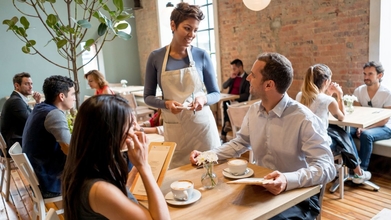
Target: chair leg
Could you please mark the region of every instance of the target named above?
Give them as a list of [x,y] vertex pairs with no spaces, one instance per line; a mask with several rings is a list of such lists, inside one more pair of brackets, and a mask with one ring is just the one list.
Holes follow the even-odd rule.
[[[6,170],[5,168],[2,168],[1,180],[0,185],[0,193],[2,193],[3,187],[4,178]],[[0,166],[2,166],[1,164]]]
[[11,170],[10,165],[8,162],[6,170],[7,174],[6,191],[5,196],[6,196],[5,198],[8,203],[10,195],[10,190],[11,174]]
[[373,191],[379,191],[380,187],[373,183],[369,181],[365,181],[363,184],[371,187],[375,190]]

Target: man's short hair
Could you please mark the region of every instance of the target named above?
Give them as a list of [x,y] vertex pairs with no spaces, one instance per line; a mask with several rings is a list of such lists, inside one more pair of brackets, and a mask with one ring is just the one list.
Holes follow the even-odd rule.
[[243,62],[239,59],[236,59],[230,62],[232,63],[229,64],[233,65],[236,65],[238,67],[243,66]]
[[68,77],[58,75],[52,76],[51,76],[45,79],[43,86],[43,92],[45,96],[45,102],[49,104],[53,104],[56,99],[56,98],[60,93],[64,93],[67,98],[67,96],[70,89],[70,88],[74,86],[74,82]]
[[293,80],[293,69],[290,61],[284,56],[280,54],[276,53],[263,53],[258,56],[257,60],[262,61],[266,63],[261,73],[263,77],[263,81],[269,80],[273,80],[276,86],[277,91],[281,94],[283,94],[287,91],[291,84]]
[[26,72],[24,72],[16,74],[13,78],[13,84],[17,83],[17,84],[21,85],[22,81],[22,80],[24,77],[31,78],[30,74]]

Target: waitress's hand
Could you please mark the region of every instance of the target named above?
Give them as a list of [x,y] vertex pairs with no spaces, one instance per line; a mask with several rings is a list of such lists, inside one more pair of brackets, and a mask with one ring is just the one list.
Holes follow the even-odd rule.
[[169,109],[171,113],[176,114],[180,113],[182,110],[183,109],[178,109],[177,106],[182,106],[182,104],[176,101],[172,100],[169,100],[165,101],[166,110],[167,109]]
[[191,106],[190,110],[193,110],[198,111],[202,110],[204,105],[207,103],[207,99],[205,95],[201,95],[196,97],[194,102],[189,104],[190,108]]

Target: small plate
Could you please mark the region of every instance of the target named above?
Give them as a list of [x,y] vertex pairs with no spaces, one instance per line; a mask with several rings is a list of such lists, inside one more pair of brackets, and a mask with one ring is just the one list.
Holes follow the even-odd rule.
[[201,192],[195,189],[194,188],[192,198],[186,201],[181,201],[175,200],[171,191],[170,192],[166,194],[165,198],[167,203],[173,205],[177,205],[181,206],[182,205],[186,205],[191,204],[197,201],[201,198]]
[[233,179],[237,179],[246,178],[251,176],[255,173],[254,172],[251,168],[247,168],[248,172],[242,175],[234,175],[228,172],[227,171],[229,171],[229,168],[225,168],[226,171],[223,170],[222,172],[225,177]]

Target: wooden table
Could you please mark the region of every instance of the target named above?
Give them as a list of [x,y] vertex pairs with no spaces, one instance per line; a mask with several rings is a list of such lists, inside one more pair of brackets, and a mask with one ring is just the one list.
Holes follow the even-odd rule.
[[130,86],[124,87],[111,87],[110,89],[116,93],[121,94],[134,92],[138,91],[142,91],[144,90],[144,86],[134,85]]
[[[224,101],[234,100],[240,98],[240,95],[229,94],[225,93],[220,93],[220,98],[217,104],[218,104],[218,109],[220,109],[221,125],[222,127],[224,123],[224,114],[223,105]],[[218,117],[216,114],[216,122],[218,121]]]
[[346,114],[344,119],[343,121],[339,121],[330,114],[329,115],[329,124],[333,124],[341,126],[353,127],[360,128],[365,128],[371,125],[387,118],[391,118],[391,109],[378,108],[366,107],[358,106],[354,106],[354,110],[355,111],[350,114]]
[[[208,190],[203,190],[201,182],[201,176],[205,170],[197,169],[189,164],[178,168],[167,171],[161,189],[165,196],[170,190],[170,184],[176,180],[185,179],[193,181],[195,189],[199,190],[202,195],[201,199],[192,204],[184,206],[175,206],[169,205],[169,211],[172,219],[251,219],[268,219],[302,201],[320,192],[320,186],[316,186],[286,191],[279,195],[275,196],[261,186],[256,186],[240,184],[227,184],[231,179],[224,178],[222,170],[227,167],[227,163],[223,163],[215,165],[214,170],[219,179],[217,185],[214,189]],[[273,170],[251,164],[248,166],[254,170],[254,177],[263,177]],[[142,204],[147,203],[143,200]]]

